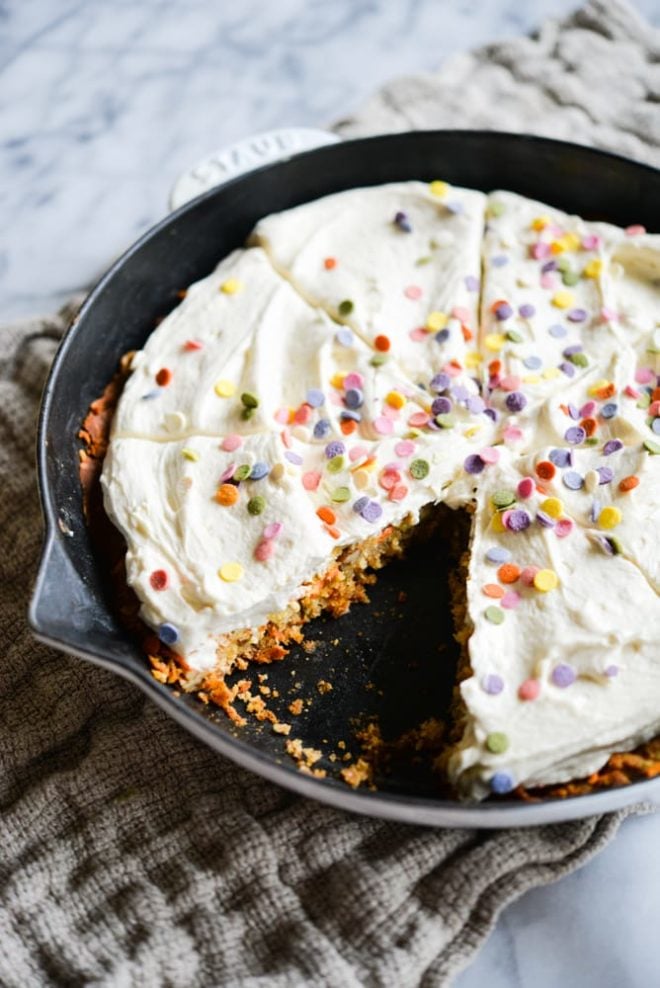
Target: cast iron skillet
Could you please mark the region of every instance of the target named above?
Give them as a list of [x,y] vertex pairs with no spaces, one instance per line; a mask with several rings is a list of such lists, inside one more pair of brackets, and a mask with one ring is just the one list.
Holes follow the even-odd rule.
[[[175,304],[177,291],[210,272],[220,258],[243,242],[258,218],[338,190],[399,180],[438,178],[484,190],[507,188],[589,218],[601,218],[621,225],[642,222],[651,230],[660,230],[660,171],[616,156],[548,139],[488,132],[451,131],[409,133],[348,142],[307,152],[258,169],[190,202],[147,233],[115,264],[90,295],[58,351],[43,397],[38,442],[39,481],[46,528],[45,545],[28,620],[39,639],[114,671],[133,682],[190,732],[243,767],[297,792],[347,810],[426,825],[491,827],[528,825],[575,818],[612,809],[659,794],[660,780],[644,781],[590,795],[529,805],[512,800],[467,806],[439,797],[431,776],[419,768],[397,768],[380,780],[378,791],[351,790],[335,777],[317,779],[301,774],[283,752],[282,738],[259,726],[234,729],[223,714],[210,712],[193,697],[175,695],[152,678],[142,654],[116,621],[82,514],[76,434],[90,402],[103,391],[124,352],[141,346],[157,320]],[[385,733],[392,737],[448,706],[455,659],[450,646],[440,653],[437,648],[452,637],[447,617],[444,546],[439,543],[384,571],[370,606],[357,606],[338,623],[317,622],[312,636],[321,643],[310,657],[299,650],[269,669],[269,686],[280,689],[283,719],[292,695],[314,698],[310,710],[296,720],[292,735],[327,752],[342,738],[353,753],[352,717],[379,714]],[[332,683],[333,691],[322,696],[315,686],[321,678]],[[401,586],[408,592],[405,603],[398,600]],[[332,771],[336,763],[320,762]]]

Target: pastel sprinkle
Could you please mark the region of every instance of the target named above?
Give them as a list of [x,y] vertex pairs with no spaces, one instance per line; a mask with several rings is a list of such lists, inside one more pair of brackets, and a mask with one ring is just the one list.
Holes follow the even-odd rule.
[[524,701],[532,701],[538,698],[540,691],[540,682],[536,679],[531,678],[524,681],[518,688],[518,698]]
[[518,483],[517,488],[518,496],[525,499],[530,497],[533,493],[535,489],[535,483],[533,479],[529,477],[525,477]]
[[231,583],[240,580],[243,575],[243,568],[241,564],[237,562],[228,562],[221,566],[218,572],[219,577],[225,582]]
[[169,577],[167,571],[163,569],[159,569],[153,571],[150,575],[149,581],[152,588],[156,591],[162,591],[168,588],[169,582]]
[[247,503],[247,509],[249,513],[254,516],[261,514],[265,509],[266,505],[266,501],[264,497],[260,495],[257,495],[250,498]]
[[583,477],[578,473],[574,471],[566,471],[562,476],[562,482],[567,489],[576,491],[581,489],[583,487],[584,481]]
[[469,454],[464,461],[464,468],[467,473],[471,475],[476,475],[481,473],[485,467],[485,462],[479,454]]
[[220,286],[221,290],[224,294],[232,295],[236,294],[242,290],[243,286],[242,282],[235,278],[231,278],[224,281]]
[[236,385],[228,380],[222,379],[215,383],[214,390],[219,397],[227,398],[232,397],[236,391]]
[[490,695],[498,695],[504,690],[504,681],[499,675],[492,673],[482,676],[481,683],[482,690]]
[[500,606],[508,610],[512,610],[518,607],[522,600],[522,596],[515,590],[508,590],[500,600]]
[[557,575],[553,569],[541,569],[534,575],[534,587],[539,591],[545,593],[555,589],[559,584],[559,580]]
[[270,540],[277,538],[282,533],[284,526],[282,522],[275,521],[268,524],[265,528],[263,534],[263,539]]
[[507,735],[501,732],[492,732],[487,735],[486,742],[486,746],[489,751],[493,753],[498,754],[505,752],[509,746],[509,741]]
[[509,773],[503,772],[497,772],[490,778],[490,787],[492,792],[499,795],[502,795],[507,793],[514,789],[515,785],[512,777]]
[[307,471],[302,476],[302,483],[305,490],[312,491],[317,490],[321,480],[321,473],[314,471]]
[[551,678],[552,682],[558,687],[563,688],[567,688],[576,681],[577,675],[574,669],[571,665],[564,663],[560,663],[552,669]]
[[238,449],[242,446],[243,440],[241,436],[233,434],[225,437],[221,444],[221,449],[228,452],[232,452]]
[[496,563],[507,563],[512,557],[512,553],[506,548],[498,546],[494,546],[486,551],[486,558],[489,562]]
[[272,540],[263,538],[257,545],[254,551],[254,555],[257,560],[261,562],[265,562],[274,555],[275,547]]
[[620,524],[623,518],[622,512],[616,506],[605,506],[599,513],[597,522],[600,528],[606,529],[610,529],[614,528]]
[[498,607],[493,605],[486,608],[485,615],[487,620],[496,625],[501,625],[505,618],[505,613]]
[[166,645],[171,646],[175,644],[179,641],[180,635],[178,629],[172,624],[168,622],[160,623],[158,630],[158,636],[161,642]]

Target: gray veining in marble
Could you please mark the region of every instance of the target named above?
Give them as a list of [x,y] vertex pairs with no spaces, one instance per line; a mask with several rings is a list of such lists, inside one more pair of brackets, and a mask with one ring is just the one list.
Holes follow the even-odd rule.
[[[137,236],[165,214],[169,190],[178,173],[210,151],[260,130],[289,125],[323,126],[358,105],[377,86],[396,75],[432,70],[447,54],[527,31],[549,16],[560,17],[576,6],[575,0],[313,0],[244,0],[239,4],[191,0],[0,0],[0,318],[48,312],[70,293],[90,283]],[[615,843],[584,869],[552,886],[534,890],[504,912],[490,941],[456,983],[456,988],[556,988],[625,988],[658,984],[660,892],[660,817],[628,821]],[[660,0],[638,0],[638,7],[649,18],[660,23]]]

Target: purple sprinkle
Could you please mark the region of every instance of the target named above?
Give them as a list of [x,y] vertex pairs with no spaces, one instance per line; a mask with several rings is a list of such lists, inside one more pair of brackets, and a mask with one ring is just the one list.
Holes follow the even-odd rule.
[[556,466],[562,469],[572,465],[572,451],[568,449],[557,448],[550,451],[549,456],[550,461]]
[[556,260],[549,260],[544,263],[541,268],[541,272],[544,274],[557,270],[558,266]]
[[512,412],[520,412],[525,408],[527,401],[525,395],[520,392],[515,391],[508,394],[505,400],[505,403],[508,410]]
[[615,403],[608,403],[603,405],[601,409],[601,415],[606,419],[610,419],[616,416],[618,411],[618,405]]
[[362,390],[358,388],[348,388],[344,396],[344,403],[348,409],[356,409],[362,406],[364,402],[364,396]]
[[536,519],[542,527],[547,528],[553,528],[555,525],[555,520],[549,515],[543,511],[539,510],[536,515]]
[[319,389],[313,389],[308,390],[306,397],[306,403],[312,407],[317,408],[324,404],[325,398],[324,393]]
[[467,399],[466,406],[470,413],[475,414],[481,414],[486,410],[485,401],[479,396],[472,396]]
[[569,362],[563,362],[558,365],[563,374],[571,379],[575,374],[575,368],[573,364]]
[[485,463],[478,454],[469,454],[464,461],[464,468],[467,473],[473,475],[481,474],[485,467]]
[[495,409],[491,408],[486,408],[483,413],[490,418],[493,422],[497,422],[499,417],[498,413]]
[[143,400],[151,400],[159,396],[162,390],[158,389],[159,390],[152,390],[142,395],[141,398]]
[[449,398],[441,396],[434,399],[431,406],[432,415],[446,414],[450,412],[452,408],[452,403]]
[[510,318],[513,314],[513,309],[507,302],[503,302],[499,305],[498,305],[494,312],[495,316],[498,321],[504,321]]
[[528,512],[523,509],[515,509],[507,513],[505,523],[507,528],[514,532],[520,532],[526,530],[529,526],[531,522],[531,517]]
[[577,323],[584,322],[588,318],[588,314],[586,310],[579,308],[574,308],[567,313],[567,319],[572,322]]
[[566,471],[562,476],[562,481],[565,487],[571,490],[577,491],[583,487],[584,481],[583,477],[578,473],[574,471]]
[[563,350],[563,356],[568,357],[575,355],[582,352],[583,348],[581,344],[574,344],[567,347]]
[[464,282],[466,289],[471,292],[475,292],[479,290],[480,284],[479,279],[473,275],[469,275],[465,277]]
[[321,419],[314,425],[313,434],[316,439],[323,439],[328,435],[331,429],[331,424],[329,420],[325,419]]
[[565,688],[573,684],[577,678],[576,673],[572,666],[565,663],[559,663],[553,670],[551,674],[552,683],[561,688]]
[[597,500],[593,500],[589,514],[590,520],[592,523],[596,522],[600,513],[601,508],[600,504]]
[[623,448],[623,442],[618,439],[613,439],[608,441],[604,444],[603,451],[604,455],[608,456]]
[[660,417],[656,417],[652,423],[651,428],[654,434],[660,435]]
[[488,674],[482,677],[481,684],[483,690],[490,695],[497,695],[503,691],[504,687],[504,681],[498,674]]
[[346,449],[343,442],[335,440],[327,444],[325,448],[325,452],[326,458],[330,459],[344,454]]
[[349,347],[353,345],[354,340],[353,333],[348,328],[343,328],[336,331],[335,338],[336,342],[342,346]]
[[492,792],[496,794],[505,794],[513,790],[515,786],[512,776],[508,772],[498,771],[490,778],[490,787]]
[[450,336],[450,332],[449,328],[443,328],[434,335],[434,339],[439,343],[443,343],[447,341]]
[[437,393],[444,391],[450,387],[451,379],[448,374],[442,372],[437,374],[431,379],[430,386],[431,390]]
[[376,501],[371,500],[362,508],[361,513],[362,517],[367,521],[371,523],[375,522],[382,516],[383,510],[380,504]]
[[509,258],[505,255],[495,255],[491,257],[491,263],[493,267],[498,268],[505,266],[509,263]]
[[486,559],[491,562],[496,563],[504,563],[509,561],[512,557],[512,553],[508,550],[502,547],[494,546],[486,551]]
[[287,450],[284,454],[285,458],[290,462],[296,465],[303,465],[303,458],[298,454],[292,451]]
[[161,642],[169,646],[171,646],[177,643],[180,637],[178,629],[170,623],[164,622],[158,627],[158,636]]
[[354,502],[353,507],[353,511],[359,514],[363,513],[362,512],[369,502],[369,498],[365,496],[359,498]]
[[605,671],[605,675],[611,678],[616,677],[619,672],[619,667],[615,664],[611,664],[606,667]]
[[539,369],[542,365],[542,360],[537,356],[533,355],[524,359],[523,362],[524,366],[528,369],[533,370]]
[[567,406],[570,417],[574,420],[578,420],[581,416],[578,408],[573,403],[569,403]]
[[597,467],[597,472],[599,476],[599,484],[602,485],[610,483],[613,479],[614,475],[614,471],[609,467],[605,466]]
[[463,204],[457,200],[453,200],[445,203],[445,206],[448,211],[455,215],[463,214],[464,210]]
[[340,420],[345,421],[350,421],[359,422],[362,420],[362,416],[359,412],[349,409],[345,409],[340,412]]
[[572,445],[577,445],[582,443],[586,438],[586,432],[584,428],[580,426],[572,426],[567,429],[564,437],[566,441]]
[[452,390],[451,394],[455,401],[459,402],[463,402],[467,401],[470,396],[470,393],[466,387],[462,385],[456,385]]
[[536,311],[534,305],[527,303],[523,303],[519,308],[519,315],[523,318],[527,319],[533,317]]
[[412,227],[409,219],[406,213],[402,211],[398,211],[395,215],[394,220],[395,225],[402,231],[408,233],[412,233]]
[[565,337],[567,333],[567,329],[563,325],[559,324],[555,324],[548,328],[548,332],[552,337],[557,339]]

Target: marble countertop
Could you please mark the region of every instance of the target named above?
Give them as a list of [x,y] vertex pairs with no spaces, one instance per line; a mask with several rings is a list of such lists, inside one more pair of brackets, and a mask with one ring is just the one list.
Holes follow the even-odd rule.
[[[203,0],[0,0],[0,205],[0,317],[4,319],[50,312],[72,293],[92,283],[114,257],[166,213],[168,193],[177,175],[208,152],[263,129],[293,125],[322,126],[359,105],[377,86],[394,76],[433,69],[448,54],[530,30],[548,16],[562,16],[577,5],[571,0],[467,0],[336,0],[331,4],[318,0],[244,0],[240,5],[210,4]],[[660,833],[660,815],[626,821],[617,839],[594,861],[556,885],[535,890],[504,911],[491,938],[468,969],[456,981],[456,988],[578,985],[582,988],[617,988],[658,983],[656,918],[660,913],[660,860],[655,852]],[[658,0],[636,0],[646,17],[660,23]]]

